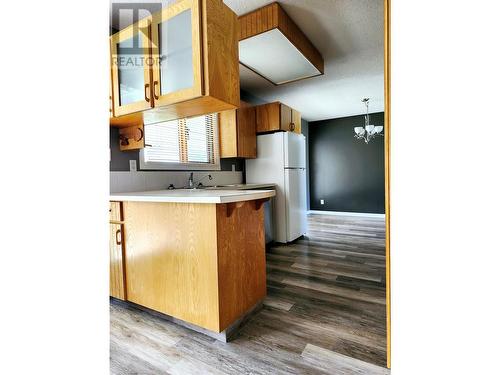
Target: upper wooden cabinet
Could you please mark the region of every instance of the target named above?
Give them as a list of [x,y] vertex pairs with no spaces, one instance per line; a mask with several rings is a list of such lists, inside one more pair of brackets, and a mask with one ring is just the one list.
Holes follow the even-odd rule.
[[256,145],[256,114],[255,107],[252,107],[242,102],[241,108],[235,110],[225,111],[220,113],[219,120],[220,152],[220,158],[238,157],[245,158],[257,158]]
[[299,134],[301,134],[301,113],[298,111],[294,109],[291,109],[291,120],[294,127],[294,129],[293,131]]
[[[111,37],[112,71],[114,115],[123,117],[140,111],[144,123],[150,123],[219,112],[236,108],[239,104],[238,25],[236,14],[220,0],[181,0],[121,31]],[[119,126],[119,122],[112,118],[111,125]]]
[[135,24],[128,27],[113,35],[110,39],[111,58],[112,82],[113,92],[112,90],[113,102],[114,116],[120,116],[148,109],[153,107],[153,102],[151,96],[151,70],[147,63],[151,50],[151,34],[150,29],[151,17],[148,17]]
[[198,0],[185,0],[163,9],[160,13],[153,15],[152,30],[153,47],[152,52],[153,60],[153,91],[155,106],[164,106],[199,97],[203,95],[202,81],[201,52],[200,9]]
[[301,134],[301,113],[280,102],[274,102],[261,105],[256,107],[256,129],[257,133],[263,133],[277,131],[291,131]]

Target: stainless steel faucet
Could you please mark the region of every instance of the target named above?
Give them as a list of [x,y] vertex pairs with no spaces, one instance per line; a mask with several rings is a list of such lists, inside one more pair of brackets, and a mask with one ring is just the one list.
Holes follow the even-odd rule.
[[195,183],[193,176],[193,172],[191,172],[188,181],[188,188],[190,189],[194,189],[204,187],[202,183],[200,182],[202,181],[206,178],[208,177],[209,180],[212,180],[212,178],[211,174],[208,174],[203,177],[200,179]]

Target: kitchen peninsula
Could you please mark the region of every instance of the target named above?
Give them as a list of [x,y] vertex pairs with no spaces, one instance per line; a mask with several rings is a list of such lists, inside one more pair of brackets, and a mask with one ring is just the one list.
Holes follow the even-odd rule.
[[273,190],[215,190],[180,189],[110,194],[110,222],[113,233],[110,240],[114,243],[111,249],[110,295],[125,300],[213,332],[218,333],[230,328],[263,300],[266,294],[266,275],[263,203],[276,194]]

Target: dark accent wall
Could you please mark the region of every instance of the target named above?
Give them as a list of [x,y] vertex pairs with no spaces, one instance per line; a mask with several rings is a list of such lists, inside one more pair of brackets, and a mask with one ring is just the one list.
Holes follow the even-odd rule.
[[310,208],[310,183],[309,162],[309,122],[303,119],[301,121],[301,132],[305,137],[306,151],[305,149],[306,161],[306,194],[307,210],[311,209]]
[[[364,115],[347,117],[320,121],[310,122],[308,129],[310,193],[310,210],[316,210],[369,213],[384,213],[385,207],[384,141],[383,137],[377,137],[367,144],[363,141],[355,139],[353,128],[364,124]],[[370,114],[370,122],[374,125],[384,125],[384,112]],[[321,199],[325,199],[325,205],[320,204]]]

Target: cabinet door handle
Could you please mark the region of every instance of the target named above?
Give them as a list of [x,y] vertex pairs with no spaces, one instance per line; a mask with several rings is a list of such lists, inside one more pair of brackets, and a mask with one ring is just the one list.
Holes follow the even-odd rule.
[[[121,239],[121,231],[119,228],[117,231],[116,229],[115,236],[115,240],[117,245],[121,245],[122,244]],[[120,240],[119,238],[120,235]]]
[[293,131],[295,130],[295,125],[292,121],[292,123],[290,123],[290,130]]
[[145,85],[145,100],[148,102],[150,102],[150,98],[148,96],[148,92],[150,85],[151,84],[147,83]]
[[157,100],[159,99],[159,96],[157,94],[158,81],[154,81],[153,86],[153,91],[154,99]]

